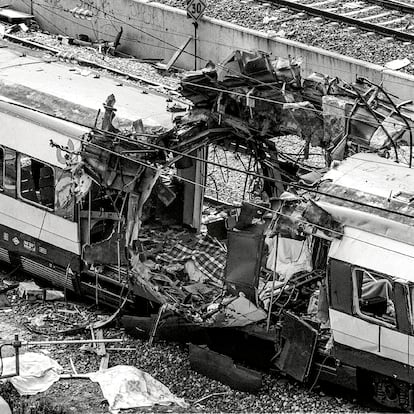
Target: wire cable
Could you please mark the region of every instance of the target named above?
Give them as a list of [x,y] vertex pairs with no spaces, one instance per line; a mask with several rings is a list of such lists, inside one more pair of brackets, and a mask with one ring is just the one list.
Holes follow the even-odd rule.
[[[129,157],[124,154],[121,154],[113,150],[103,147],[84,138],[80,138],[79,140],[82,144],[89,145],[106,152],[145,167],[158,171],[162,168],[154,166],[143,161]],[[359,203],[353,200],[346,199],[329,194],[317,191],[302,186],[304,190],[338,198],[344,201],[350,201],[357,204],[370,207],[405,216],[405,217],[414,218],[414,217],[404,213],[369,205],[370,204]],[[407,257],[414,259],[414,256],[392,249],[350,236],[345,236],[347,237],[378,248]],[[310,225],[317,229],[338,235],[336,237],[343,237],[342,233],[324,226],[310,223],[303,219],[298,218],[297,221],[307,225]],[[290,216],[268,207],[252,202],[250,204],[259,209],[291,219]],[[173,176],[184,182],[206,189],[213,190],[202,183],[195,182],[175,174],[170,174]],[[295,186],[295,183],[286,183],[286,184]],[[270,178],[262,176],[262,178],[270,179]],[[22,106],[24,105],[17,104],[17,106]],[[200,160],[203,162],[208,162],[204,160]],[[255,174],[253,175],[260,176],[259,174]]]
[[[110,153],[117,156],[152,169],[158,171],[160,168],[136,159],[132,158],[96,144],[84,139],[79,140],[86,145],[90,145],[96,148]],[[388,248],[387,247],[370,242],[352,236],[346,235],[347,238],[358,241],[371,246],[409,258],[414,259],[414,256],[400,251]],[[343,233],[326,227],[321,225],[310,223],[304,219],[297,218],[296,220],[306,225],[310,225],[317,229],[334,234],[339,238],[344,237]],[[291,216],[280,212],[271,208],[252,202],[248,203],[259,209],[291,219]],[[202,188],[212,190],[212,189],[203,184],[199,183],[193,181],[177,175],[178,174],[170,174],[173,176],[183,181]]]
[[[368,207],[389,213],[393,213],[399,215],[412,219],[414,219],[412,215],[398,211],[394,211],[383,207],[373,205],[356,200],[347,199],[347,198],[324,192],[295,183],[262,175],[251,171],[246,172],[238,168],[227,166],[226,168],[235,172],[248,174],[253,177],[294,187],[295,188],[309,192],[333,198],[342,201],[354,203],[361,206]],[[157,149],[170,152],[177,155],[181,155],[207,164],[214,165],[220,168],[221,164],[213,161],[204,159],[196,156],[167,148],[153,143],[145,142],[139,142],[142,144]],[[131,144],[137,141],[130,140],[123,137],[118,134],[110,133],[109,134]],[[97,130],[102,133],[108,133],[105,131]]]
[[[360,206],[366,207],[412,219],[414,219],[414,216],[400,211],[391,210],[386,208],[339,196],[295,183],[262,175],[255,172],[247,171],[233,167],[227,166],[226,168],[233,171],[244,174],[247,174],[253,177],[282,184],[286,186],[290,186],[307,192],[325,196],[344,202],[350,202]],[[139,144],[160,150],[170,152],[174,154],[187,157],[204,163],[221,167],[221,164],[192,155],[188,153],[185,153],[152,143],[128,139],[117,133],[106,131],[76,122],[60,117],[54,115],[53,117],[67,122],[71,122],[77,125],[91,129],[103,134],[106,134],[130,144]],[[150,168],[157,169],[157,168],[136,159],[127,157],[123,154],[117,153],[109,149],[102,147],[101,149],[105,150],[113,154],[138,163],[139,164]],[[11,102],[0,99],[0,101],[11,105],[27,109],[50,116],[51,115],[37,109],[13,102]],[[152,134],[139,134],[142,136],[155,136]],[[88,143],[86,140],[79,139],[81,142]],[[189,181],[190,185],[196,183]],[[186,181],[183,177],[179,178]]]
[[[178,46],[172,44],[138,27],[120,19],[116,16],[106,12],[94,5],[89,5],[99,11],[111,16],[116,20],[165,44],[171,47],[171,50],[177,50]],[[218,63],[215,65],[231,73],[237,73],[238,76],[264,86],[270,87],[278,91],[283,91],[280,87],[258,80],[254,78],[231,69]],[[183,84],[192,85],[201,88],[213,90],[220,92],[247,98],[247,94],[207,86],[184,81]],[[358,121],[363,122],[367,125],[378,127],[382,127],[386,124],[392,126],[401,126],[402,123],[383,120],[381,124],[372,122],[365,120],[357,119]],[[283,105],[288,103],[265,98],[249,95],[249,98],[279,105]],[[51,9],[39,3],[33,2],[38,6],[62,18],[71,22],[73,20],[55,12]],[[210,61],[198,55],[185,50],[182,52],[206,62]],[[321,111],[315,108],[305,107],[300,110],[312,111],[321,116]],[[352,116],[341,115],[340,118],[355,120]],[[405,124],[402,130],[414,130],[414,126],[409,128]],[[92,30],[90,27],[78,23],[79,26]],[[103,32],[102,33],[110,36],[114,35]],[[327,104],[329,106],[335,108],[333,105]],[[56,7],[54,7],[60,10],[64,10]],[[28,5],[22,0],[24,4]],[[136,41],[139,39],[132,39]]]
[[[102,12],[106,15],[109,15],[120,22],[142,32],[149,36],[153,37],[157,40],[166,44],[170,46],[174,49],[177,49],[178,47],[164,40],[149,33],[144,30],[133,25],[126,21],[121,19],[113,14],[104,11],[95,5],[91,4],[90,6],[96,10]],[[236,73],[237,75],[262,85],[273,87],[273,85],[269,85],[269,83],[263,82],[257,79],[247,75],[238,72],[218,63],[216,65],[230,72]],[[194,53],[188,52],[184,50],[183,53],[186,53],[203,61],[208,62],[209,60],[199,55],[195,55]],[[276,87],[273,88],[280,91],[283,89]],[[400,125],[397,123],[391,123],[394,125]],[[278,103],[275,100],[274,103]],[[257,98],[253,96],[253,98]],[[386,121],[390,123],[390,121]]]

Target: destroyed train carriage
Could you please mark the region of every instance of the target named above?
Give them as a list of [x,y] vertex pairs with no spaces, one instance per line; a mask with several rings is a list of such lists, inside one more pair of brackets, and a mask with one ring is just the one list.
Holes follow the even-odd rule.
[[[181,93],[194,102],[190,111],[183,112],[179,102],[169,102],[168,113],[164,96],[125,85],[120,89],[112,79],[91,79],[72,72],[64,65],[25,57],[24,63],[0,72],[0,259],[76,294],[115,307],[123,306],[125,327],[154,336],[207,345],[212,350],[266,369],[277,369],[302,382],[330,381],[355,390],[364,384],[378,401],[392,408],[414,409],[413,252],[412,239],[414,175],[410,166],[397,162],[401,142],[411,144],[411,109],[392,100],[381,88],[363,81],[351,86],[317,75],[301,82],[297,68],[289,61],[287,73],[263,55],[236,54],[222,65],[185,76]],[[208,225],[209,235],[188,230],[201,228],[208,145],[215,144],[256,158],[254,197],[238,206],[222,206],[219,220]],[[317,133],[330,159],[347,158],[322,171],[306,169],[276,150],[274,136],[295,132],[311,144],[316,135],[305,108],[325,122]],[[214,373],[205,364],[210,351],[192,345],[190,358],[195,369],[220,378],[220,371],[233,364],[218,364]],[[252,384],[244,384],[245,370],[233,386],[253,390],[258,384],[252,373]],[[2,48],[0,60],[11,64],[22,58]],[[108,96],[102,114],[96,109],[104,96]],[[333,115],[325,101],[338,102]],[[367,150],[395,157],[391,161]],[[313,96],[313,108],[306,100]]]

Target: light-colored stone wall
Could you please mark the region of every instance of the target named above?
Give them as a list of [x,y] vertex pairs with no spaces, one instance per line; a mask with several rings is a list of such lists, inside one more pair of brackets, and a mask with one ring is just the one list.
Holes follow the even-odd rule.
[[[185,12],[157,3],[140,0],[12,0],[7,2],[12,4],[17,9],[28,12],[33,8],[33,13],[44,28],[51,32],[75,36],[81,33],[87,34],[93,39],[111,40],[122,25],[124,31],[121,49],[138,57],[169,60],[177,48],[184,44],[187,38],[194,35],[194,28],[191,19],[187,19]],[[202,18],[199,22],[197,48],[197,67],[203,67],[207,61],[220,62],[235,49],[246,50],[258,49],[271,53],[275,56],[294,56],[303,58],[302,68],[304,75],[314,72],[320,72],[341,78],[346,81],[354,81],[358,75],[377,83],[382,82],[386,90],[405,100],[412,99],[414,87],[414,76],[394,71],[386,70],[382,66],[372,64],[286,39],[269,37],[267,34],[210,18]],[[195,64],[194,53],[194,41],[191,41],[186,50],[176,62],[176,66],[186,69],[194,69]],[[91,21],[74,18],[68,10],[77,6],[91,11],[95,14]]]

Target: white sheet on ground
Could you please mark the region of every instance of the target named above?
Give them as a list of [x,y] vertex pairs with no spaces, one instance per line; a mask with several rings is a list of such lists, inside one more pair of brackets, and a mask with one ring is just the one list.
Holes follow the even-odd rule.
[[147,373],[131,366],[120,365],[90,374],[90,379],[95,382],[98,382],[102,390],[104,396],[108,401],[111,412],[116,412],[120,409],[136,408],[141,407],[150,407],[154,405],[165,405],[176,404],[187,409],[188,405],[183,399],[174,396],[167,387]]
[[[40,353],[27,352],[19,356],[20,375],[15,377],[10,378],[10,381],[19,393],[21,395],[34,395],[40,392],[44,392],[55,382],[60,379],[60,374],[63,370],[59,363],[45,355]],[[3,359],[3,375],[6,375],[15,373],[15,357],[8,357]]]
[[12,414],[10,407],[6,401],[0,396],[0,413],[3,414]]

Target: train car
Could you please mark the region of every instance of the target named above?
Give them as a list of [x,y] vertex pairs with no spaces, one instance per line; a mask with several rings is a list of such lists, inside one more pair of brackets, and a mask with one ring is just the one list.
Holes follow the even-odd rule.
[[[381,404],[394,409],[413,410],[414,370],[414,325],[413,304],[414,282],[412,270],[414,263],[413,222],[414,216],[413,201],[414,175],[413,170],[405,165],[381,158],[376,154],[361,153],[348,158],[325,174],[317,188],[318,196],[314,198],[316,204],[343,226],[339,233],[325,231],[328,224],[319,222],[319,229],[325,228],[324,237],[332,238],[326,246],[325,307],[326,314],[317,328],[319,339],[308,339],[308,362],[313,361],[313,370],[318,373],[320,379],[336,382],[353,389],[364,388]],[[288,327],[300,326],[298,317],[293,326],[288,317],[285,332],[286,349],[282,346],[282,355],[296,341]],[[315,338],[312,334],[314,327],[307,325],[308,338]],[[282,360],[297,367],[286,355]],[[326,343],[326,331],[329,327],[329,339]]]
[[[107,96],[117,91],[118,122],[131,125],[133,121],[140,119],[140,125],[145,127],[166,130],[172,127],[171,114],[166,111],[166,96],[125,85],[114,79],[94,77],[92,72],[79,69],[61,62],[50,63],[3,48],[0,52],[0,212],[0,259],[48,281],[54,285],[85,296],[97,297],[97,274],[82,262],[83,246],[103,239],[121,218],[112,207],[105,210],[102,205],[93,210],[88,206],[88,201],[82,205],[75,203],[72,178],[74,165],[79,161],[83,141],[96,125],[99,109]],[[117,270],[115,279],[100,274],[98,295],[109,304],[119,304],[119,295],[123,287]]]

